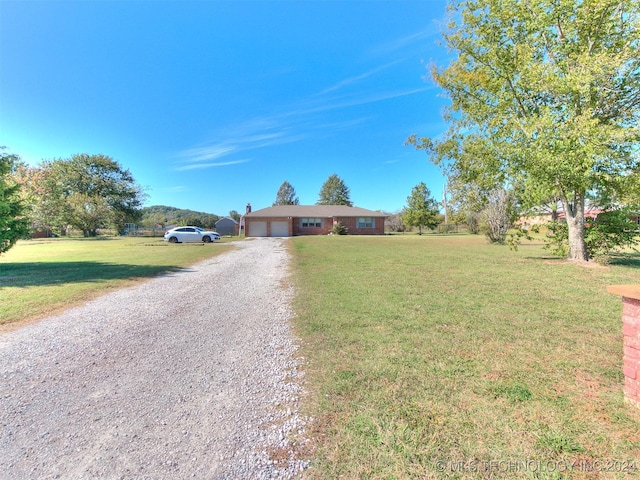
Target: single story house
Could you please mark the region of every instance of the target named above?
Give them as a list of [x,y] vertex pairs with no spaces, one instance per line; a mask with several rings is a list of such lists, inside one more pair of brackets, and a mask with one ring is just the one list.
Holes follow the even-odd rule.
[[225,217],[218,220],[215,224],[215,228],[217,232],[221,235],[232,235],[230,236],[238,235],[238,227],[239,223],[234,219],[230,217]]
[[342,205],[279,205],[252,212],[249,205],[243,218],[246,237],[284,237],[304,235],[324,235],[329,234],[334,224],[339,223],[346,227],[348,235],[383,235],[386,215],[382,213],[361,208]]

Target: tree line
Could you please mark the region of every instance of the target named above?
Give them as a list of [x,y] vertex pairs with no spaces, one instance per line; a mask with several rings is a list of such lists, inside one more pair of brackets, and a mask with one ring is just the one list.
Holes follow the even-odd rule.
[[[214,214],[166,206],[141,207],[147,197],[130,172],[113,159],[104,155],[77,154],[67,159],[46,160],[33,167],[23,162],[18,155],[7,153],[4,147],[0,151],[0,253],[9,249],[19,239],[31,234],[51,236],[67,236],[72,231],[80,231],[86,237],[96,236],[99,229],[108,229],[119,234],[125,233],[129,225],[138,224],[150,229],[172,225],[194,225],[212,229],[221,217]],[[228,213],[234,219],[239,220],[240,216],[236,210]]]
[[[556,221],[551,223],[547,239],[550,250],[573,261],[586,261],[616,247],[636,245],[638,225],[630,219],[640,211],[640,0],[450,0],[443,42],[451,53],[448,66],[432,65],[431,78],[449,100],[444,117],[449,129],[437,137],[410,135],[406,142],[427,153],[430,161],[441,167],[448,180],[452,211],[473,228],[481,222],[491,234],[492,241],[503,242],[515,218],[532,208],[547,205]],[[108,157],[79,155],[67,160],[53,160],[33,169],[20,165],[13,156],[3,153],[0,169],[0,241],[3,249],[14,242],[7,232],[18,234],[23,228],[24,213],[14,200],[21,196],[34,223],[62,232],[71,224],[89,236],[106,223],[120,232],[126,219],[136,220],[144,194],[128,172]],[[419,183],[409,197],[402,218],[420,229],[432,221],[435,204]],[[336,174],[331,176],[320,191],[318,204],[351,204],[348,188]],[[275,202],[297,202],[294,190],[283,184]],[[586,214],[589,204],[599,207],[603,214],[591,219]],[[521,230],[512,238],[512,245],[531,232]],[[559,208],[565,220],[557,222]],[[13,180],[4,181],[9,171]]]
[[[344,181],[335,173],[329,176],[320,189],[317,205],[340,205],[353,206],[350,196],[350,190]],[[289,182],[285,180],[278,189],[273,206],[282,205],[298,205],[299,201],[295,189]]]
[[[124,234],[130,224],[138,224],[148,229],[163,228],[169,225],[196,225],[212,229],[220,218],[218,215],[161,205],[141,208],[145,195],[143,190],[135,181],[130,172],[113,159],[104,155],[77,154],[68,159],[44,161],[37,166],[31,167],[20,161],[18,155],[8,155],[2,150],[0,203],[2,242],[2,252],[11,247],[18,238],[24,237],[30,232],[41,232],[46,235],[68,235],[71,230],[80,230],[85,237],[95,236],[99,229],[108,229]],[[407,200],[407,205],[399,215],[391,215],[390,228],[395,231],[403,231],[408,227],[417,227],[421,234],[423,228],[435,228],[442,220],[438,202],[432,198],[429,190],[422,181],[412,191]],[[331,174],[323,184],[318,195],[317,205],[342,205],[353,206],[349,186],[336,174]],[[286,180],[278,190],[273,205],[298,205],[299,200],[293,186]],[[228,215],[237,220],[241,219],[237,211],[231,211]]]
[[[162,205],[154,205],[156,206],[145,207],[141,209],[139,223],[144,227],[151,229],[155,228],[159,226],[163,228],[169,225],[194,225],[211,230],[215,228],[215,224],[221,217],[215,214],[208,213]],[[240,218],[236,211],[231,211],[229,216],[237,220]]]

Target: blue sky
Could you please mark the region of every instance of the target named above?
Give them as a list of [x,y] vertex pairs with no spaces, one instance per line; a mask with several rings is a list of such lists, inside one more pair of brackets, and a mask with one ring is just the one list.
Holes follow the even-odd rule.
[[146,206],[159,204],[223,215],[251,203],[254,210],[271,206],[279,186],[286,180],[294,186],[301,204],[315,204],[322,184],[334,172],[349,186],[355,206],[392,212],[402,209],[413,186],[424,181],[439,201],[445,180],[425,154],[403,144],[411,133],[434,137],[446,130],[440,113],[445,101],[427,74],[429,63],[446,64],[447,50],[438,44],[445,11],[445,0],[293,1],[118,1],[0,0],[0,143],[33,166],[44,159],[67,158],[75,153],[106,154],[128,169],[148,194]]

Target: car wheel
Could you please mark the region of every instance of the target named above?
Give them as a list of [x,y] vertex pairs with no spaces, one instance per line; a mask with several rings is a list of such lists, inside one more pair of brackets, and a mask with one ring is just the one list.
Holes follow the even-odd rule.
[[206,243],[210,243],[211,241],[211,237],[209,236],[204,236],[202,239],[203,242]]
[[169,242],[172,243],[178,243],[178,241],[177,237],[173,236],[169,238]]

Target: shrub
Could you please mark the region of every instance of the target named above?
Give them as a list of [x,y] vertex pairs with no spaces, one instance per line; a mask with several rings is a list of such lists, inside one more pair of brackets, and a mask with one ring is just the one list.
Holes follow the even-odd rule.
[[468,229],[471,234],[479,234],[481,225],[480,226],[481,217],[479,213],[470,211],[466,213],[465,219]]
[[330,231],[331,234],[336,235],[347,235],[348,231],[347,227],[346,227],[339,222],[335,222],[337,223],[334,223]]
[[[601,212],[595,219],[585,219],[585,243],[589,257],[601,263],[607,263],[610,255],[616,250],[624,248],[634,248],[640,240],[640,232],[637,224],[632,218],[634,211],[629,208]],[[545,241],[545,247],[553,256],[566,257],[569,251],[568,238],[568,224],[556,220],[548,223]],[[516,249],[522,237],[532,239],[526,230],[521,229],[510,237],[509,244]]]
[[507,234],[516,216],[516,211],[514,199],[512,192],[504,189],[496,189],[489,193],[486,206],[481,214],[481,229],[491,243],[495,243],[504,244],[507,238]]
[[630,218],[632,213],[628,208],[604,212],[598,215],[595,220],[590,220],[587,224],[585,239],[589,256],[598,259],[606,259],[612,251],[621,248],[634,248],[638,242],[639,238],[638,224]]

